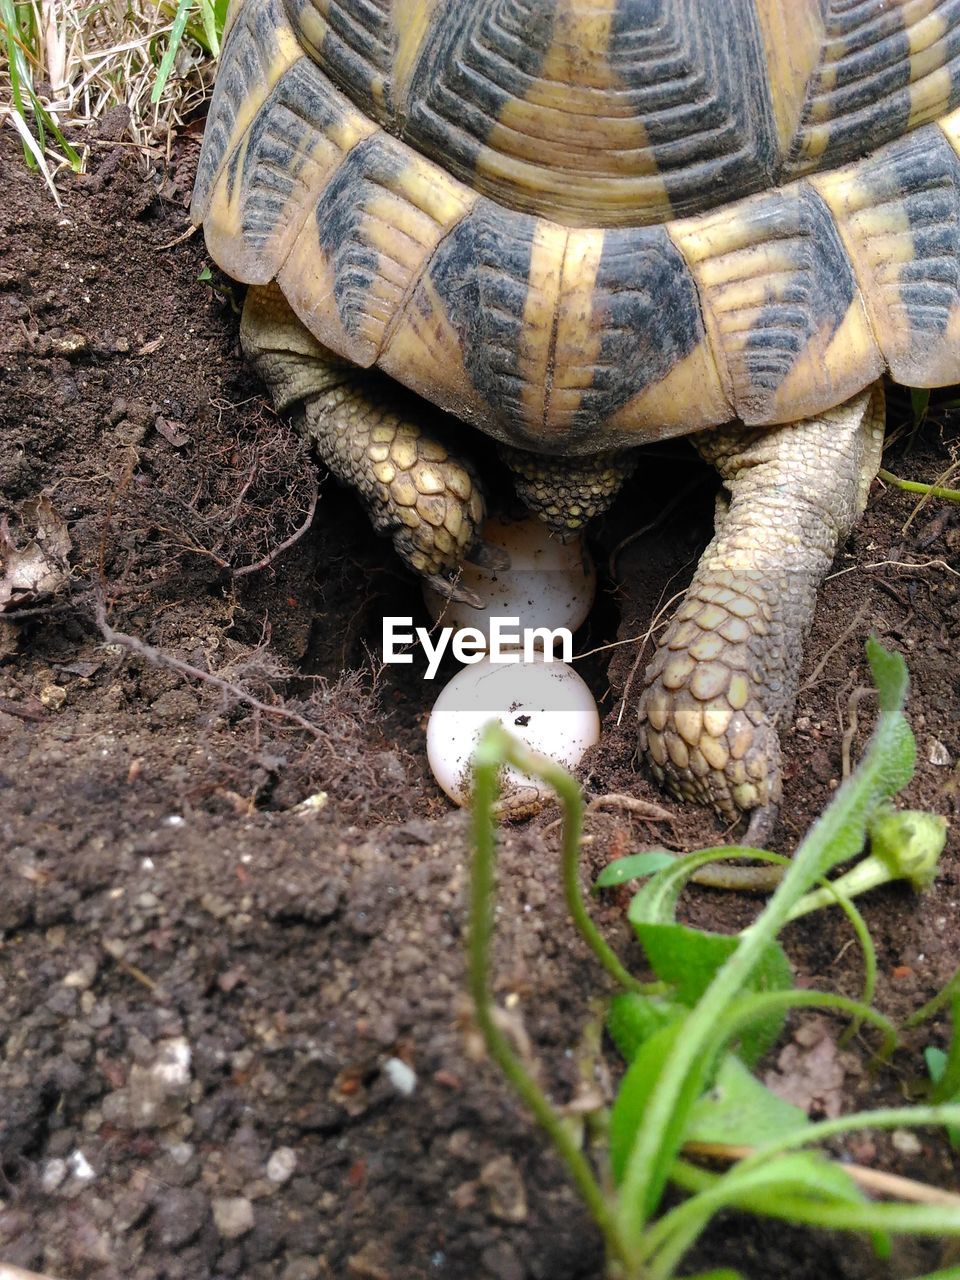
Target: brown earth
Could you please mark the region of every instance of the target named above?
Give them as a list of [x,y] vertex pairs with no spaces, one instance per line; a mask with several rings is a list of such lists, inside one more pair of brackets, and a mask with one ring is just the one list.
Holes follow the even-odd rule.
[[[419,610],[419,593],[347,495],[323,480],[312,530],[277,558],[270,554],[303,525],[314,496],[314,471],[240,359],[233,294],[200,278],[207,261],[199,237],[181,242],[197,142],[181,140],[168,171],[143,178],[133,157],[105,136],[93,176],[63,180],[60,212],[6,140],[0,230],[1,493],[11,541],[23,549],[42,523],[49,559],[68,552],[69,576],[49,599],[28,599],[0,634],[0,998],[3,1023],[0,1260],[70,1278],[356,1277],[368,1280],[591,1280],[601,1272],[598,1239],[554,1159],[493,1070],[466,1051],[463,958],[467,823],[438,793],[426,769],[422,724],[433,693],[414,670],[377,667],[380,615]],[[789,852],[840,778],[841,738],[858,706],[857,753],[870,722],[863,640],[871,629],[908,657],[920,762],[905,799],[955,820],[938,885],[922,898],[891,888],[865,904],[879,955],[879,1008],[899,1019],[938,990],[958,965],[960,519],[954,506],[925,505],[881,485],[822,593],[795,728],[786,735],[786,802],[774,846]],[[601,979],[566,923],[557,880],[555,810],[507,833],[502,846],[498,992],[532,1037],[550,1091],[562,1102],[577,1088],[575,1053]],[[656,607],[682,584],[710,531],[712,482],[682,442],[650,460],[595,537],[598,563],[672,492],[684,492],[677,508],[618,556],[581,648],[643,634]],[[851,1242],[728,1217],[716,1225],[689,1266],[737,1265],[750,1278],[908,1276],[937,1264],[938,1246],[902,1248],[888,1264]],[[586,790],[663,800],[635,763],[631,714],[615,725],[639,653],[632,642],[583,664],[608,717],[606,736],[584,770]],[[831,1103],[850,1108],[918,1096],[922,1044],[946,1041],[941,1020],[908,1040],[889,1068],[871,1072],[866,1041],[837,1060]],[[588,870],[650,842],[692,849],[723,835],[711,816],[670,803],[673,820],[655,825],[615,810],[588,819]],[[830,913],[793,928],[786,940],[801,981],[857,995],[861,973],[845,926]],[[860,1162],[955,1187],[957,1165],[941,1137],[923,1133],[917,1143],[862,1136],[844,1149]],[[933,479],[957,456],[957,425],[935,413],[920,432],[901,431],[886,464],[907,477]],[[729,931],[750,917],[754,902],[697,892],[684,901],[688,920]],[[595,908],[608,937],[637,965],[616,895]],[[100,626],[100,622],[167,655],[161,667]],[[781,1074],[797,1085],[798,1041],[780,1057]],[[416,1072],[413,1096],[398,1091],[394,1059]],[[168,661],[215,673],[230,687],[197,682]],[[910,419],[903,396],[891,403],[891,427]]]

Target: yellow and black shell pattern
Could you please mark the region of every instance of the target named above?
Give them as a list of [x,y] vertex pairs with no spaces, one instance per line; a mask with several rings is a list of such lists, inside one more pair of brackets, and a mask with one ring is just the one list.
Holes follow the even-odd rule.
[[930,387],[960,381],[960,0],[234,0],[195,188],[193,214],[218,265],[243,283],[278,282],[297,315],[323,344],[362,367],[377,366],[426,398],[498,438],[535,451],[573,455],[636,444],[732,420],[774,425],[838,405],[886,370],[902,383]]

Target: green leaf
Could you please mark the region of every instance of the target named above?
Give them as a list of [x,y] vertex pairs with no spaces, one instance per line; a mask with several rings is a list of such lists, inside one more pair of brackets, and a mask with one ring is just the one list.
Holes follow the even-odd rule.
[[[868,821],[878,804],[893,795],[911,778],[915,760],[915,742],[901,711],[908,687],[903,658],[886,652],[873,638],[866,649],[880,689],[881,714],[854,773],[841,787],[794,854],[780,884],[757,919],[741,936],[740,946],[716,972],[713,981],[682,1024],[683,1034],[668,1046],[668,1057],[644,1106],[644,1126],[637,1128],[623,1175],[616,1221],[629,1248],[639,1248],[661,1185],[662,1151],[676,1152],[674,1111],[684,1098],[684,1124],[688,1117],[692,1082],[698,1086],[692,1096],[698,1098],[706,1078],[705,1064],[713,1063],[731,1022],[731,1006],[742,1000],[734,1022],[749,1026],[754,1018],[785,1006],[773,997],[788,994],[775,991],[744,997],[755,968],[782,928],[794,904],[836,865],[862,850]],[[675,870],[666,868],[646,884],[631,904],[630,917],[633,922],[671,920],[678,888],[668,883]],[[637,1056],[638,1064],[658,1038],[653,1037]],[[684,858],[681,865],[696,864],[696,858]]]
[[942,1050],[933,1046],[929,1046],[924,1049],[924,1057],[931,1080],[935,1083],[939,1083],[945,1071],[947,1060],[947,1054]]
[[905,701],[908,685],[908,674],[905,661],[899,652],[885,649],[875,636],[871,635],[866,642],[866,653],[878,694],[881,710],[891,714],[901,711]]
[[658,849],[645,851],[614,860],[603,869],[594,882],[594,889],[599,889],[618,886],[630,880],[648,877],[668,866],[672,866],[677,860],[676,855]]
[[[643,1125],[648,1101],[655,1091],[673,1046],[684,1036],[687,1018],[673,1022],[651,1035],[640,1047],[623,1078],[609,1118],[609,1153],[614,1180],[619,1182],[625,1170],[638,1133]],[[704,1056],[699,1059],[696,1069],[688,1074],[683,1083],[649,1172],[643,1215],[647,1218],[657,1205],[666,1183],[670,1167],[684,1140],[692,1107],[709,1081],[712,1063]]]
[[174,64],[183,37],[193,0],[179,0],[179,2],[168,39],[167,48],[162,59],[155,84],[149,101],[155,105],[159,101]]
[[684,1140],[715,1143],[759,1145],[784,1134],[794,1132],[809,1121],[802,1109],[784,1100],[760,1083],[747,1067],[735,1055],[729,1054],[724,1057],[710,1087],[697,1101],[691,1111],[690,1120]]
[[655,997],[628,992],[616,996],[611,1000],[607,1018],[607,1029],[619,1052],[626,1062],[631,1062],[644,1042],[656,1032],[686,1016],[687,1010],[684,1005]]
[[[785,1195],[811,1203],[811,1207],[831,1205],[864,1205],[867,1199],[843,1167],[818,1152],[798,1151],[780,1156],[741,1172],[738,1165],[722,1177],[709,1194],[721,1198],[725,1206],[739,1205],[778,1215],[778,1205]],[[761,1204],[767,1206],[762,1210],[758,1209]]]
[[[692,1008],[710,985],[718,971],[737,950],[741,943],[740,937],[710,933],[677,924],[635,924],[635,930],[650,964],[658,978],[673,985],[675,999]],[[763,949],[743,990],[757,992],[789,989],[793,986],[792,970],[780,943],[772,942]],[[738,1050],[749,1066],[772,1046],[782,1029],[786,1014],[778,1012],[760,1017],[755,1024],[742,1031]]]

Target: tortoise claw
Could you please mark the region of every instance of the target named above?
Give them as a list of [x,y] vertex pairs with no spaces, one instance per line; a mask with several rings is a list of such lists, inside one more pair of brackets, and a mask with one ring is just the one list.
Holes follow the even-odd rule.
[[460,585],[455,579],[450,579],[438,574],[423,575],[424,580],[428,587],[444,598],[453,602],[463,602],[477,609],[483,609],[483,602],[477,594],[465,587]]
[[751,811],[743,842],[750,847],[763,849],[767,848],[778,816],[779,806],[772,801]]
[[511,560],[507,551],[488,542],[480,540],[468,553],[465,558],[471,564],[489,571],[505,571],[510,568]]

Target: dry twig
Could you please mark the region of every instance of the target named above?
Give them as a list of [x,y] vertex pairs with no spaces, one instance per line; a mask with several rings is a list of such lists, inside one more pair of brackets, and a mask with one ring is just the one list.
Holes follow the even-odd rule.
[[[918,1182],[912,1179],[863,1166],[844,1162],[840,1166],[863,1190],[872,1195],[896,1198],[918,1204],[943,1205],[960,1208],[960,1195],[941,1188]],[[748,1145],[702,1142],[691,1142],[684,1145],[684,1155],[732,1164],[754,1155],[756,1148]]]
[[95,608],[96,623],[106,643],[119,646],[157,666],[174,671],[186,678],[210,685],[261,714],[290,723],[320,741],[327,741],[323,731],[304,717],[281,704],[273,705],[263,702],[237,684],[216,674],[191,665],[129,634],[115,630],[109,623],[104,602],[98,598]]

